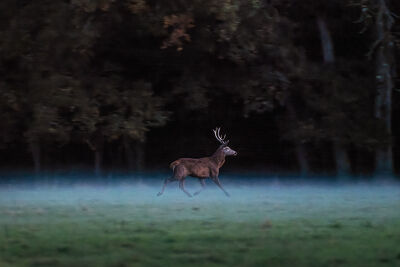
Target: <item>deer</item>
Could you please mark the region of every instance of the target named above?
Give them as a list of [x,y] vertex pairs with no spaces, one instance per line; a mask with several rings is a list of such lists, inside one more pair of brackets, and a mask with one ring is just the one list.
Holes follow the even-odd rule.
[[168,183],[176,181],[179,181],[179,188],[189,197],[193,197],[184,187],[185,178],[189,176],[200,179],[201,189],[193,194],[197,195],[205,188],[205,180],[209,178],[224,192],[227,197],[231,195],[224,189],[219,180],[219,170],[225,162],[225,156],[235,156],[239,154],[228,146],[229,140],[226,140],[226,134],[222,137],[220,134],[220,126],[213,130],[215,137],[220,143],[220,145],[216,151],[210,157],[196,158],[180,158],[174,161],[170,164],[173,174],[170,178],[166,178],[161,190],[157,195],[158,196],[162,195]]

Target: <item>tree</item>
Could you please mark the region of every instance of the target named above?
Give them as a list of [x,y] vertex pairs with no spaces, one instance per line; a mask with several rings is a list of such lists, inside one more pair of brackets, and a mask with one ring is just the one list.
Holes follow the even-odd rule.
[[[333,65],[335,62],[335,58],[334,47],[331,35],[326,22],[322,16],[317,16],[317,22],[318,28],[320,33],[321,45],[323,52],[323,61],[325,65]],[[342,139],[335,137],[333,137],[333,148],[335,156],[337,176],[346,176],[350,174],[350,163],[348,155]]]
[[385,137],[382,141],[378,143],[375,154],[376,174],[393,174],[392,129],[392,94],[394,86],[395,66],[394,55],[396,39],[393,33],[393,28],[395,24],[395,15],[390,9],[391,1],[385,0],[362,0],[355,3],[361,8],[361,15],[360,22],[364,23],[366,28],[374,23],[374,43],[372,44],[368,55],[370,59],[374,58],[376,67],[375,73],[376,83],[376,89],[374,111],[374,116],[377,120],[378,126],[382,132],[381,136]]
[[132,141],[136,142],[137,169],[144,168],[139,165],[144,163],[144,152],[140,150],[143,142],[145,141],[145,135],[149,128],[163,125],[166,121],[168,114],[163,111],[163,99],[154,96],[150,83],[140,81],[127,83],[119,77],[103,78],[97,77],[95,81],[103,81],[90,89],[92,104],[98,111],[98,116],[92,132],[86,133],[88,143],[95,153],[95,167],[96,173],[100,172],[103,149],[104,143],[119,140],[123,142],[128,164],[133,164],[131,147]]
[[381,172],[389,174],[393,174],[393,166],[391,137],[392,133],[392,95],[393,87],[394,65],[394,48],[395,44],[392,32],[394,21],[393,16],[387,5],[386,0],[377,0],[376,31],[376,69],[377,91],[375,106],[375,117],[384,124],[385,131],[389,139],[378,147],[376,153],[376,170],[379,174]]
[[[312,169],[333,170],[344,174],[357,169],[357,158],[372,160],[372,151],[377,151],[377,158],[387,158],[393,129],[386,111],[394,105],[388,105],[390,81],[394,87],[393,73],[388,76],[389,63],[392,73],[396,56],[390,47],[390,40],[396,41],[395,34],[399,26],[395,20],[391,23],[382,3],[386,3],[387,10],[394,10],[400,5],[396,1],[361,0],[363,20],[376,27],[366,27],[364,34],[356,34],[360,28],[355,22],[355,9],[348,6],[348,0],[322,1],[207,0],[182,1],[122,0],[81,0],[65,1],[61,0],[15,1],[6,0],[1,3],[0,48],[0,73],[3,78],[0,85],[0,108],[3,125],[0,135],[0,141],[6,151],[22,147],[27,147],[38,171],[60,149],[67,151],[81,145],[84,150],[81,160],[93,159],[96,172],[107,166],[110,158],[116,165],[124,161],[130,169],[141,169],[145,152],[153,153],[147,142],[147,134],[152,127],[165,125],[168,117],[173,117],[166,128],[154,132],[153,137],[171,129],[184,140],[187,127],[195,123],[200,127],[222,122],[227,126],[241,130],[238,121],[244,124],[261,123],[270,130],[265,133],[260,148],[270,144],[277,144],[292,147],[261,159],[266,161],[285,156],[291,158],[285,166],[296,166],[303,175]],[[380,63],[374,68],[367,64],[364,55],[372,45],[370,56]],[[375,96],[370,76],[382,78],[376,86],[380,88]],[[165,152],[165,155],[186,152],[185,142],[180,142],[182,151]],[[386,28],[378,28],[378,13]],[[352,37],[356,45],[351,46],[345,41]],[[384,32],[383,39],[377,37],[378,30]]]

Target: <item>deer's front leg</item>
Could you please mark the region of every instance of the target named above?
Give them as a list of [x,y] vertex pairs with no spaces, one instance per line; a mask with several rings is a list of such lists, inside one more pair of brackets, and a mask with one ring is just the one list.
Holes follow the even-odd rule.
[[219,180],[218,176],[214,176],[216,177],[211,177],[211,178],[220,189],[224,192],[226,196],[230,197],[230,195],[222,186]]
[[194,193],[194,195],[197,195],[204,189],[205,185],[205,181],[204,180],[206,179],[201,179],[199,180],[201,185],[201,189]]

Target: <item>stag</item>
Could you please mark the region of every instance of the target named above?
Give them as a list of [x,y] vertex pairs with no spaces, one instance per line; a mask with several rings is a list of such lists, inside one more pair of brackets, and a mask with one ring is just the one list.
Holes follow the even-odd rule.
[[208,157],[198,158],[181,158],[171,163],[170,167],[173,171],[172,177],[165,179],[162,189],[157,195],[162,195],[168,183],[175,181],[179,181],[179,187],[187,196],[192,197],[192,196],[184,187],[185,178],[188,176],[194,177],[199,179],[201,185],[201,189],[193,194],[197,195],[205,188],[205,180],[210,177],[218,187],[229,197],[229,193],[223,188],[218,178],[219,170],[225,162],[225,156],[236,156],[237,152],[228,147],[229,140],[225,140],[226,134],[222,137],[220,134],[220,128],[213,129],[213,131],[216,138],[221,144],[215,152],[214,154]]

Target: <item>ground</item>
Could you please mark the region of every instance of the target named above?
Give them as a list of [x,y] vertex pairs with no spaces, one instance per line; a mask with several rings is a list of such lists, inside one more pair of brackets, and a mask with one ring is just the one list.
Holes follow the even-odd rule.
[[[221,181],[232,196],[228,198],[213,184],[208,182],[206,190],[194,198],[189,198],[179,190],[176,183],[168,186],[163,196],[155,197],[162,184],[162,175],[148,180],[144,178],[139,182],[126,179],[120,180],[112,178],[87,182],[83,179],[70,182],[48,179],[33,183],[4,182],[0,184],[0,266],[167,266],[382,266],[400,266],[400,183],[394,181],[324,182],[317,180],[288,180],[271,177],[258,177],[253,179],[221,177]],[[193,180],[188,183],[188,188],[192,193],[199,188],[197,181]]]

